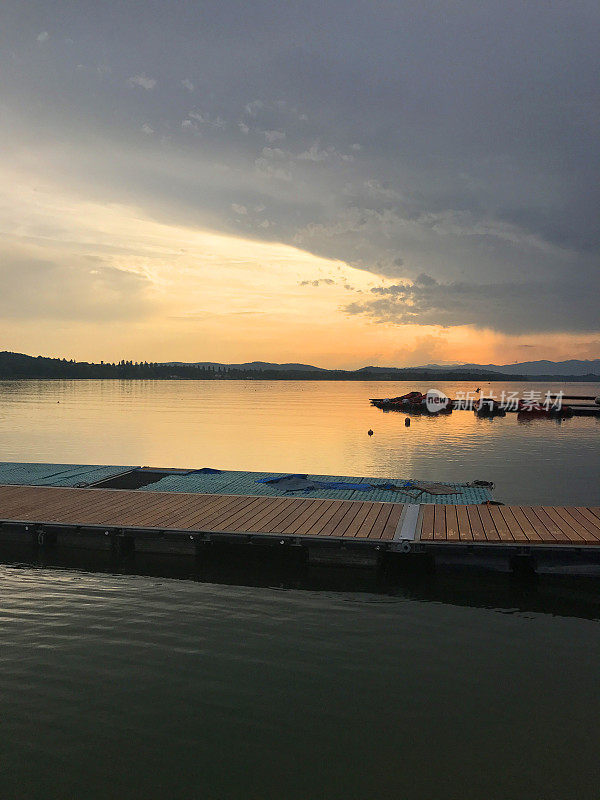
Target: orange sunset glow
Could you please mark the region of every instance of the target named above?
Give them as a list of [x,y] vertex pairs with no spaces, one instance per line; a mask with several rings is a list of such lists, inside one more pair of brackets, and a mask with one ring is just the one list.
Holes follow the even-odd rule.
[[[94,202],[39,181],[30,189],[30,176],[4,175],[13,187],[12,202],[3,209],[12,226],[2,245],[11,258],[60,264],[68,285],[45,285],[34,300],[38,305],[35,329],[28,317],[16,313],[0,320],[0,332],[11,349],[37,353],[43,340],[43,354],[92,360],[128,358],[154,360],[211,360],[234,362],[250,359],[314,363],[323,367],[353,369],[367,364],[416,366],[425,363],[513,361],[536,357],[566,358],[573,351],[593,358],[598,342],[588,336],[559,333],[537,338],[528,334],[511,336],[480,327],[382,323],[346,313],[344,306],[350,297],[367,296],[372,286],[392,283],[391,279],[286,244],[253,240],[154,220],[132,207]],[[113,275],[126,280],[124,288],[112,280]],[[58,322],[66,297],[70,304]],[[60,217],[60,231],[51,229]]]
[[[6,19],[0,144],[0,284],[0,334],[3,350],[82,360],[296,362],[330,368],[472,363],[503,364],[541,359],[596,359],[600,354],[598,291],[595,158],[589,153],[593,115],[591,52],[580,45],[585,28],[566,42],[564,63],[550,58],[549,32],[576,24],[562,9],[548,31],[528,38],[528,56],[537,64],[535,80],[515,58],[508,16],[494,15],[492,50],[460,25],[450,51],[444,14],[390,7],[370,57],[350,38],[333,51],[322,27],[303,17],[309,50],[295,49],[283,9],[278,9],[273,40],[251,15],[238,30],[209,15],[204,29],[193,6],[184,3],[177,18],[147,16],[155,41],[120,11],[106,30],[95,29],[83,5],[63,28],[16,11]],[[256,24],[261,46],[247,47],[246,32]],[[375,22],[358,7],[354,13],[368,29]]]

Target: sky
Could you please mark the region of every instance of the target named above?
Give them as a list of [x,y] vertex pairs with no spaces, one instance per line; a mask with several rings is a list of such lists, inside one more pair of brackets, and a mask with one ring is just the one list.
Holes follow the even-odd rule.
[[291,361],[333,367],[469,362],[501,364],[529,359],[600,358],[599,4],[595,1],[505,0],[376,0],[153,2],[3,0],[0,21],[0,349],[88,360]]

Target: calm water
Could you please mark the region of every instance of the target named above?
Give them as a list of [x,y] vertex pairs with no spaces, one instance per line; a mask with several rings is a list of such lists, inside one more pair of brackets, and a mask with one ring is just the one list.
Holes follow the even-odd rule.
[[597,798],[600,775],[598,748],[600,633],[597,619],[526,611],[509,613],[397,595],[357,594],[224,586],[133,576],[88,575],[71,571],[31,570],[0,566],[0,777],[2,798],[299,798],[471,798],[475,800]]
[[[444,417],[413,417],[410,428],[404,427],[404,415],[381,411],[369,405],[369,398],[392,396],[411,390],[415,385],[383,382],[246,382],[22,381],[0,383],[0,460],[10,460],[219,468],[460,481],[483,479],[496,482],[496,498],[512,503],[600,504],[600,418],[575,418],[563,421],[537,420],[521,423],[513,413],[502,419],[480,419],[466,410]],[[599,384],[493,384],[483,385],[485,391],[550,390],[576,394],[600,395]],[[475,388],[472,383],[441,383],[437,386],[451,396]],[[370,427],[376,434],[367,436]]]
[[[591,580],[518,584],[506,577],[421,576],[383,587],[369,574],[285,577],[203,574],[193,580],[118,573],[109,563],[104,573],[0,563],[0,798],[172,798],[312,800],[462,798],[466,800],[597,800],[600,777],[598,722],[600,715],[600,590]],[[501,420],[478,420],[465,411],[444,419],[415,418],[406,430],[403,415],[385,414],[369,406],[368,397],[401,393],[404,385],[364,383],[0,383],[0,459],[219,467],[447,479],[487,478],[498,482],[497,496],[509,500],[598,503],[598,423],[592,419],[519,424],[513,415]],[[600,387],[578,386],[579,393],[600,393]]]

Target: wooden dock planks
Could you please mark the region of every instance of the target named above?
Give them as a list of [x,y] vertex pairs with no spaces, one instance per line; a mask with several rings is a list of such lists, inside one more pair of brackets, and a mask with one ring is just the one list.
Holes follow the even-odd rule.
[[[284,536],[383,541],[393,541],[404,508],[402,504],[385,502],[255,496],[155,492],[151,494],[130,490],[18,486],[0,486],[0,520],[70,526],[88,526],[127,529],[150,529],[214,533],[265,534]],[[422,505],[416,538],[424,543],[471,544],[505,544],[577,546],[600,544],[600,507],[563,507],[472,505]]]
[[131,529],[183,530],[228,533],[253,533],[302,536],[325,536],[335,538],[392,538],[403,504],[300,498],[276,498],[260,496],[218,495],[171,493],[141,493],[133,490],[89,489],[17,486],[0,486],[0,520],[71,526],[92,526]]
[[593,507],[494,506],[487,505],[423,506],[420,538],[421,542],[472,543],[484,543],[506,544],[585,545],[600,544],[600,513]]

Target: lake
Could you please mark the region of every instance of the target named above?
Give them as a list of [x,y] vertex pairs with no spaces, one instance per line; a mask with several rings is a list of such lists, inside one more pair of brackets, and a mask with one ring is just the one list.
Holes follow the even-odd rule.
[[[0,568],[0,792],[2,800],[33,798],[206,798],[210,800],[350,800],[448,798],[471,800],[597,800],[600,775],[598,744],[600,649],[600,588],[596,579],[546,578],[522,583],[508,576],[420,575],[387,586],[366,572],[313,571],[309,574],[196,573],[192,566],[156,573],[126,574],[127,567],[107,564],[101,573],[75,565],[23,564],[4,555]],[[599,421],[592,418],[519,423],[515,415],[486,421],[464,411],[442,418],[413,417],[406,429],[403,414],[385,414],[369,405],[369,397],[397,395],[414,388],[405,384],[338,382],[0,382],[0,460],[161,465],[455,480],[495,480],[497,497],[508,502],[599,503]],[[600,387],[574,383],[573,393],[600,394]],[[438,384],[450,396],[468,385]],[[528,390],[562,388],[526,384]]]
[[[495,497],[507,503],[592,505],[600,503],[600,418],[540,419],[521,422],[514,413],[502,418],[477,418],[472,411],[456,411],[444,417],[412,416],[410,428],[404,427],[405,414],[385,413],[369,404],[369,397],[397,396],[415,388],[412,384],[391,382],[268,381],[8,381],[0,382],[0,460],[194,467],[394,478],[413,478],[457,482],[481,479],[496,482]],[[568,394],[600,395],[600,384],[482,383],[484,392],[563,391]],[[435,386],[451,397],[476,388],[472,383],[440,383]]]
[[577,601],[578,588],[563,589],[563,602],[537,588],[513,589],[509,606],[494,608],[495,593],[469,579],[471,593],[457,586],[400,588],[389,594],[220,585],[133,575],[107,575],[0,565],[0,794],[4,800],[30,798],[229,798],[259,800],[422,798],[597,800],[600,777],[598,746],[600,643],[597,588]]

